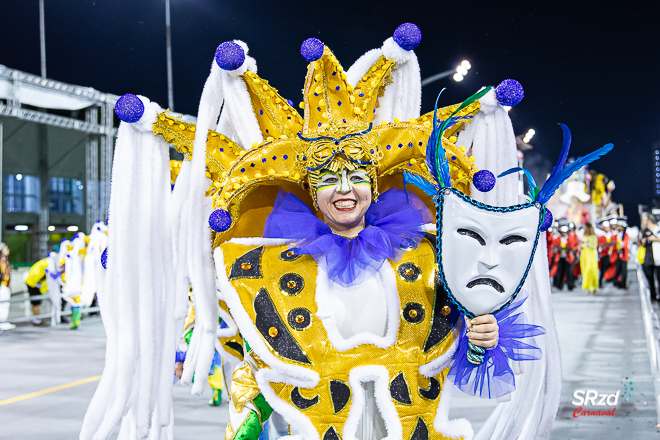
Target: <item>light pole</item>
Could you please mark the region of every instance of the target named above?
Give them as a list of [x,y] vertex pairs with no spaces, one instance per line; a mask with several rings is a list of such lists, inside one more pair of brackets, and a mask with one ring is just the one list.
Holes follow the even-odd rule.
[[170,11],[170,0],[165,0],[166,10],[166,34],[167,56],[167,70],[168,92],[168,106],[170,111],[174,111],[173,98],[173,87],[172,64],[171,34]]
[[431,76],[423,79],[421,83],[422,87],[439,80],[453,75],[454,81],[459,82],[463,80],[465,76],[471,68],[471,63],[467,60],[463,60],[459,66],[452,70],[448,70]]
[[40,29],[40,44],[41,66],[41,74],[42,78],[46,78],[46,58],[45,25],[44,0],[39,0],[39,7]]

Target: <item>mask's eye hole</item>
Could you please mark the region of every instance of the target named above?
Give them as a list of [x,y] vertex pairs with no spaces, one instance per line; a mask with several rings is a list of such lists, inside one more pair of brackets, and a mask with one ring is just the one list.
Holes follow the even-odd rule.
[[462,228],[457,230],[458,234],[465,235],[470,237],[478,241],[480,245],[485,246],[486,244],[485,240],[481,237],[481,235],[476,232],[472,230]]
[[504,238],[499,241],[500,243],[505,245],[509,245],[516,242],[527,242],[526,238],[519,235],[511,235]]

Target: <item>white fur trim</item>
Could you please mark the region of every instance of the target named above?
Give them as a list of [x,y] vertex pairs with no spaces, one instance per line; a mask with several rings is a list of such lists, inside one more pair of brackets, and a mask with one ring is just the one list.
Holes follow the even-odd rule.
[[437,232],[437,228],[436,223],[427,223],[429,224],[424,224],[421,229],[424,232]]
[[225,267],[224,258],[221,248],[216,247],[214,254],[218,283],[223,293],[233,318],[245,339],[249,341],[251,347],[265,363],[271,367],[278,377],[275,381],[308,388],[314,387],[319,381],[318,373],[308,368],[300,366],[288,364],[280,360],[270,352],[252,320],[244,309],[238,293],[228,280]]
[[[190,383],[194,373],[198,377],[205,377],[208,373],[214,355],[215,337],[218,321],[218,306],[215,293],[216,289],[212,260],[211,233],[207,221],[212,208],[204,194],[209,184],[204,172],[207,153],[207,132],[216,126],[224,96],[223,79],[229,74],[218,67],[214,59],[211,64],[211,71],[205,83],[200,101],[197,120],[197,128],[194,140],[188,198],[186,209],[183,213],[185,220],[181,226],[185,228],[184,232],[187,236],[185,243],[185,262],[188,266],[196,314],[196,329],[191,339],[182,377],[182,383]],[[191,392],[198,395],[203,391],[206,381],[194,381]]]
[[[509,169],[517,166],[517,150],[514,131],[508,114],[498,102],[494,90],[490,91],[480,99],[480,111],[474,117],[471,123],[459,134],[457,144],[472,150],[472,155],[476,158],[475,165],[480,170],[486,169],[490,171],[496,176]],[[502,178],[498,178],[495,189],[485,193],[480,192],[472,185],[471,197],[480,202],[494,206],[510,206],[518,203],[518,177],[517,172]]]
[[379,105],[374,120],[374,124],[378,124],[383,121],[391,122],[396,118],[404,121],[420,117],[421,101],[421,79],[418,61],[414,51],[407,51],[398,46],[392,37],[384,42],[382,50],[384,55],[395,62],[396,66],[392,73],[392,83],[386,87],[384,94],[378,101]]
[[416,57],[414,51],[410,50],[411,51],[401,48],[394,40],[392,36],[383,42],[382,51],[383,55],[387,58],[393,61],[398,64],[402,64],[408,62],[412,57]]
[[367,52],[358,59],[346,72],[348,85],[356,86],[360,79],[363,77],[382,54],[382,49],[378,48],[379,49],[373,49]]
[[229,240],[228,243],[232,243],[249,246],[254,245],[264,245],[268,246],[275,245],[281,245],[290,244],[294,242],[290,239],[268,238],[258,237],[234,237]]
[[234,321],[231,317],[226,311],[219,307],[219,315],[222,320],[227,324],[227,328],[222,328],[218,327],[216,334],[217,337],[230,337],[238,335],[238,328]]
[[452,330],[454,339],[454,341],[448,350],[443,354],[432,361],[419,367],[419,373],[426,377],[431,377],[435,376],[450,365],[454,354],[458,347],[458,336],[460,325]]
[[[383,291],[387,307],[387,326],[385,336],[379,336],[373,333],[361,332],[347,339],[342,336],[337,326],[336,319],[332,313],[330,302],[334,300],[328,289],[330,282],[323,262],[318,265],[317,285],[315,298],[318,310],[316,315],[322,322],[326,330],[329,340],[338,351],[346,351],[363,344],[371,344],[384,349],[390,347],[395,343],[399,325],[400,298],[398,294],[395,273],[388,261],[385,261],[378,272],[374,276],[378,278],[379,283]],[[358,285],[355,291],[359,291]]]
[[140,119],[137,122],[129,124],[132,128],[140,132],[153,134],[153,125],[156,121],[159,113],[163,112],[163,110],[159,105],[154,102],[152,102],[147,98],[138,94],[138,97],[142,102],[144,106],[144,112]]
[[160,107],[141,97],[146,106],[142,120],[135,125],[120,123],[113,165],[109,211],[111,219],[108,238],[109,257],[105,285],[99,298],[107,338],[106,363],[103,376],[88,409],[80,435],[81,439],[105,439],[111,436],[119,423],[137,438],[165,436],[170,423],[172,374],[171,365],[175,350],[173,278],[170,209],[171,195],[168,145],[144,126],[154,119]]
[[450,406],[457,389],[451,381],[445,380],[436,412],[434,420],[433,427],[436,431],[446,437],[457,439],[463,437],[464,440],[472,440],[474,436],[474,432],[470,422],[465,418],[450,420],[448,418]]
[[349,384],[352,390],[353,401],[350,408],[348,417],[344,425],[341,437],[345,440],[357,440],[356,434],[365,404],[366,399],[364,389],[361,384],[367,382],[374,381],[374,392],[377,408],[385,424],[387,435],[383,440],[398,440],[402,439],[402,427],[400,419],[393,402],[389,390],[389,373],[386,366],[368,365],[353,368],[349,374]]
[[319,434],[309,418],[296,408],[283,400],[275,393],[270,384],[273,383],[282,383],[281,374],[274,370],[268,369],[263,369],[255,372],[255,378],[260,389],[264,397],[274,410],[278,413],[293,427],[301,434],[301,438],[305,440],[320,440]]

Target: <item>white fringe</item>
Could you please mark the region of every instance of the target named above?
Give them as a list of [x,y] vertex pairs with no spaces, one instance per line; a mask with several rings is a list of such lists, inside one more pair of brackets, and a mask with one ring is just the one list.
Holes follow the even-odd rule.
[[108,261],[104,292],[100,297],[101,311],[107,335],[106,360],[104,372],[87,412],[80,435],[81,439],[108,439],[121,421],[122,438],[131,440],[141,438],[162,438],[171,423],[171,402],[172,368],[175,348],[172,250],[171,245],[169,150],[166,143],[153,135],[147,120],[153,121],[161,108],[140,96],[145,106],[145,112],[141,121],[135,124],[120,123],[114,159],[109,212]]

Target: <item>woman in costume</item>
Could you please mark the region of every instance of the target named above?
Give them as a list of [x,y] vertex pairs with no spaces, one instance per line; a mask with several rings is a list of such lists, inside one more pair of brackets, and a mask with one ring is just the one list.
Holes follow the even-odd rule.
[[594,229],[591,223],[587,221],[582,239],[580,239],[581,243],[580,264],[582,277],[582,289],[587,291],[589,295],[595,295],[598,288],[598,260],[597,256],[598,248],[598,237],[594,234]]
[[[301,53],[310,62],[304,88],[304,119],[268,82],[256,75],[256,64],[241,41],[220,44],[202,95],[196,126],[182,122],[145,98],[126,94],[117,104],[120,126],[113,170],[105,296],[99,297],[108,337],[105,371],[85,418],[80,438],[108,438],[121,421],[120,438],[172,438],[171,382],[177,326],[186,317],[188,286],[193,285],[196,319],[182,374],[184,383],[209,372],[216,342],[220,299],[230,306],[232,328],[243,336],[246,362],[232,374],[229,438],[255,438],[273,409],[279,413],[276,430],[310,438],[473,438],[472,428],[467,420],[447,420],[452,394],[458,389],[484,397],[510,396],[492,414],[476,438],[547,438],[558,407],[560,376],[557,340],[549,302],[547,262],[539,233],[551,217],[543,205],[565,177],[563,152],[549,189],[536,190],[519,206],[516,176],[502,176],[492,192],[472,194],[475,173],[486,168],[498,174],[516,166],[516,147],[510,120],[502,105],[515,105],[522,97],[522,89],[511,83],[483,90],[462,104],[420,116],[421,81],[414,49],[422,38],[417,26],[404,23],[381,48],[368,52],[346,72],[320,40],[306,39]],[[445,228],[441,243],[470,243],[474,280],[458,286],[455,267],[440,264],[442,287],[437,287],[435,259],[449,248],[433,244],[435,227],[418,228],[432,220],[425,209],[435,207],[439,218],[449,215],[433,202],[446,196],[459,212],[476,212],[487,233],[480,240],[465,227]],[[492,345],[494,326],[482,333],[460,318],[459,312],[470,318],[495,312],[499,327],[499,344],[490,351],[479,345]],[[518,309],[549,332],[527,356],[514,348],[514,340],[540,334],[538,327],[525,325]],[[186,155],[174,191],[170,194],[167,141]],[[507,360],[537,359],[539,347],[545,356],[528,365],[515,383]],[[498,292],[480,314],[468,293]],[[500,235],[504,224],[514,218],[521,232],[514,237]],[[512,252],[504,265],[491,260],[503,249]],[[326,224],[311,211],[323,203],[327,209]],[[359,288],[369,285],[384,293],[384,301]],[[343,217],[358,207],[358,194],[364,193],[360,216]],[[495,180],[491,172],[477,185],[484,190]],[[504,275],[477,276],[480,270],[497,272],[501,266]],[[524,283],[531,295],[516,298]],[[200,392],[204,381],[195,381],[192,392]],[[407,180],[426,189],[404,186],[404,171]],[[452,224],[461,226],[466,214]],[[485,227],[494,218],[497,228]]]

